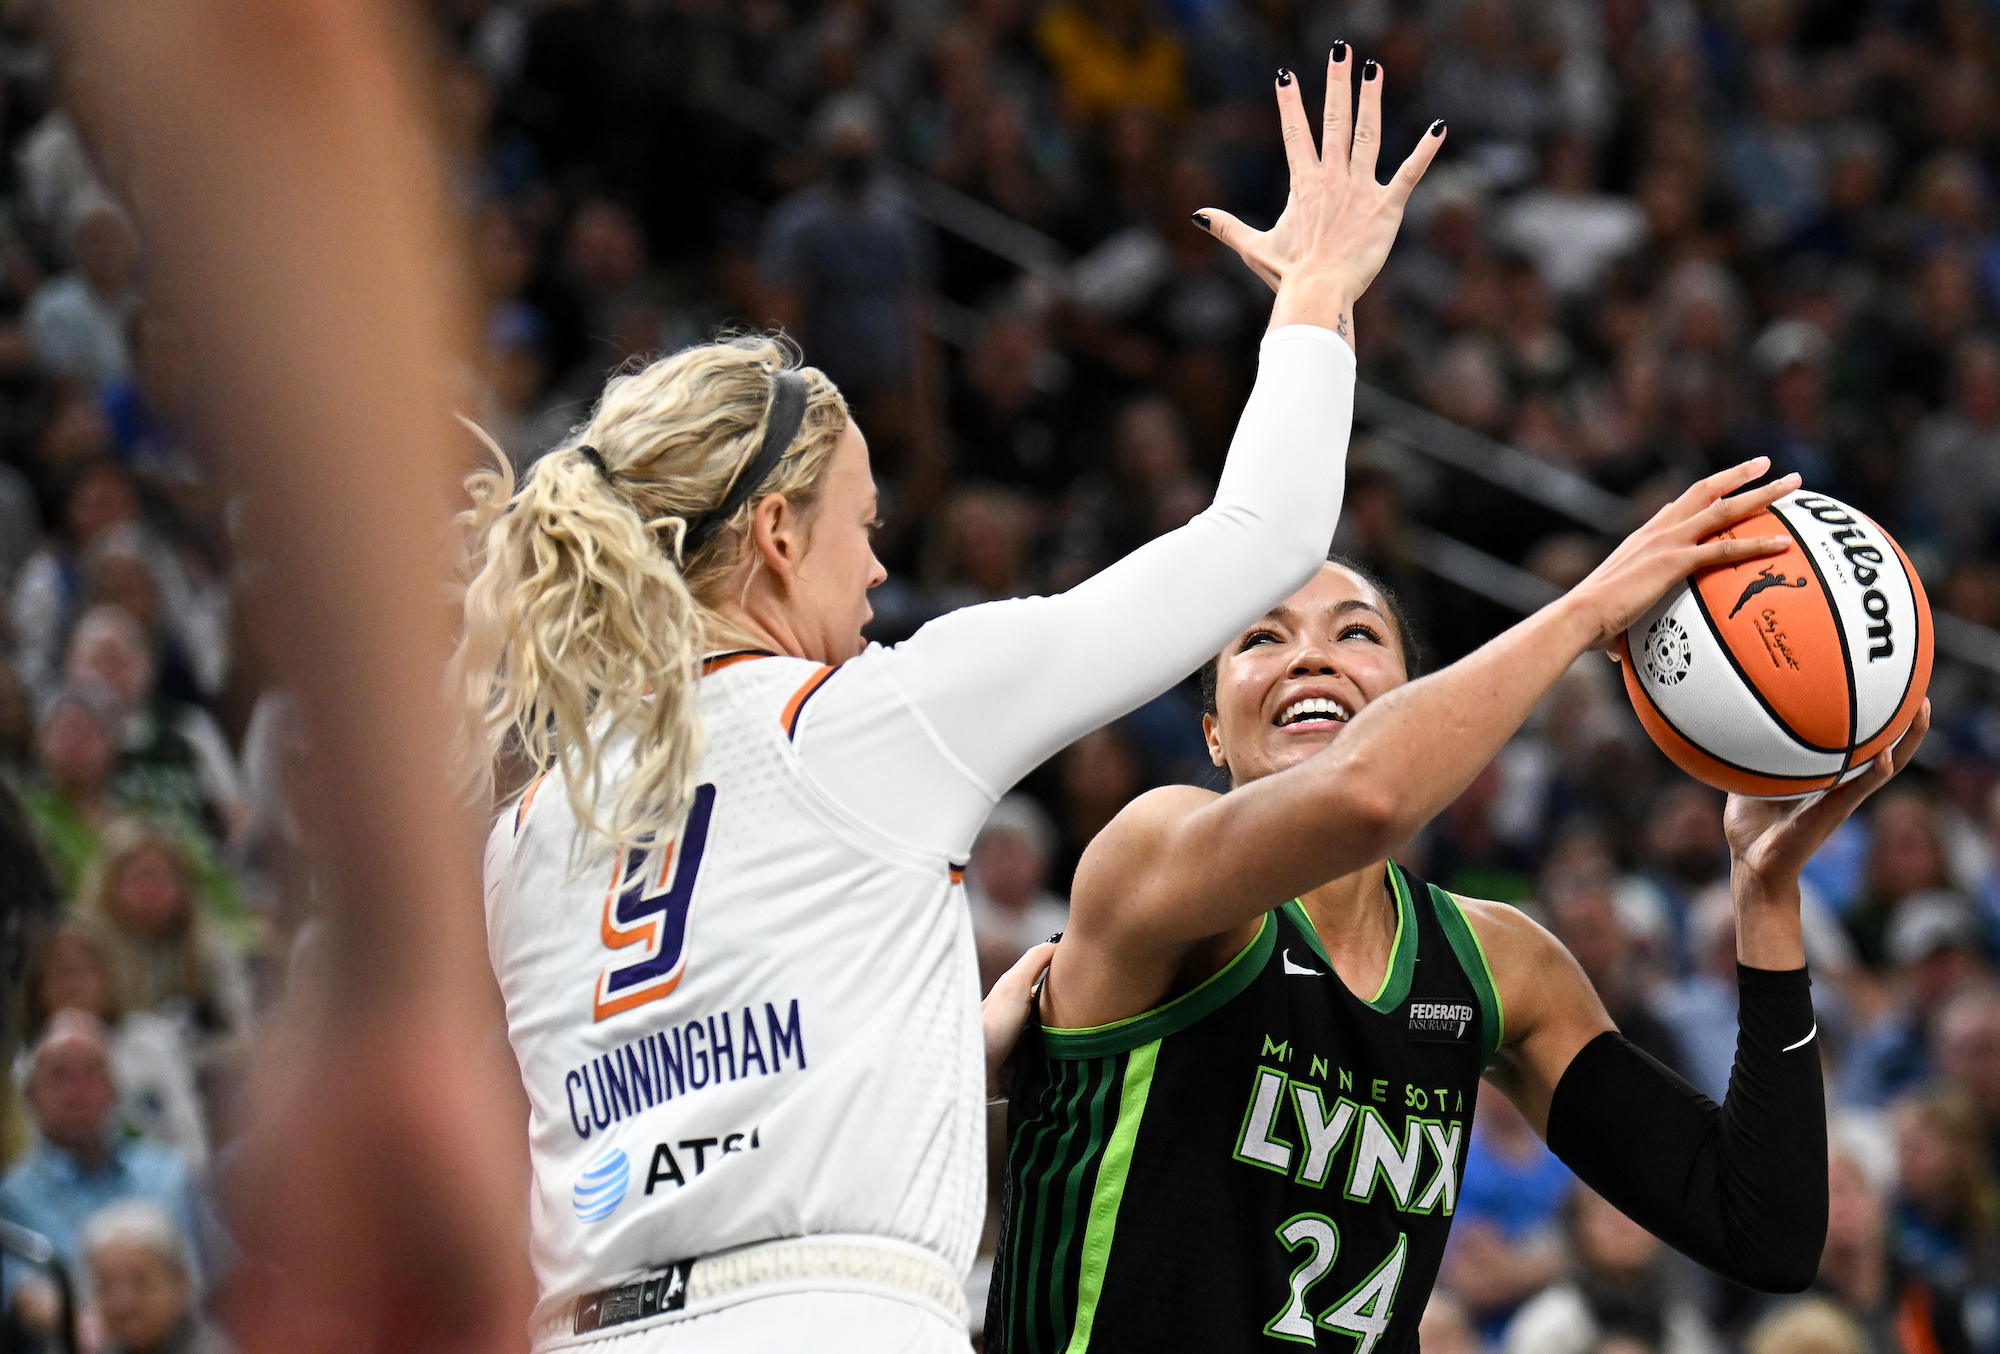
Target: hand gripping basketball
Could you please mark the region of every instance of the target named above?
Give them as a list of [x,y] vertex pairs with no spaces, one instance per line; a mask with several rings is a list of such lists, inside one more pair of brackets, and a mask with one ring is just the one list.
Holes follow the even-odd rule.
[[1780,553],[1700,568],[1636,620],[1626,634],[1625,684],[1646,731],[1677,765],[1698,779],[1735,794],[1779,798],[1810,794],[1854,780],[1911,727],[1929,684],[1933,657],[1933,625],[1920,577],[1894,539],[1867,515],[1822,493],[1798,490],[1727,531],[1744,537],[1779,529],[1790,539]]
[[1758,880],[1795,880],[1805,864],[1860,804],[1909,764],[1930,728],[1930,701],[1924,698],[1900,740],[1871,759],[1861,775],[1821,794],[1783,799],[1730,795],[1724,817],[1725,832],[1733,857]]
[[1791,474],[1758,489],[1734,493],[1769,470],[1769,458],[1757,457],[1697,482],[1621,543],[1567,598],[1594,628],[1589,648],[1614,649],[1626,629],[1671,587],[1705,566],[1776,554],[1791,545],[1789,536],[1715,537],[1720,532],[1765,510],[1770,504],[1799,487],[1799,477]]

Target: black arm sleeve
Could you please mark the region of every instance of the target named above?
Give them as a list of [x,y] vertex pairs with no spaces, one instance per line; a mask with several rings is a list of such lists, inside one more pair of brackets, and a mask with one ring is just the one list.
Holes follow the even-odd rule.
[[1577,1053],[1555,1087],[1548,1121],[1547,1144],[1581,1179],[1635,1221],[1694,1260],[1741,1285],[1770,1292],[1798,1292],[1814,1281],[1825,1238],[1828,1208],[1827,1136],[1819,1050],[1807,970],[1769,971],[1739,966],[1739,1038],[1727,1098],[1720,1108],[1669,1069],[1612,1031],[1599,1036]]

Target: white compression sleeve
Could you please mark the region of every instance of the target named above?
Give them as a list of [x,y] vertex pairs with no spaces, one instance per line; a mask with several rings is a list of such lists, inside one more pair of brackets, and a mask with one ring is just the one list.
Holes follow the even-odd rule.
[[962,858],[993,802],[1031,769],[1078,736],[1134,709],[1194,671],[1240,629],[1300,586],[1322,563],[1339,517],[1353,404],[1354,356],[1344,340],[1317,326],[1287,326],[1265,336],[1257,382],[1242,414],[1213,504],[1185,526],[1155,540],[1062,595],[982,604],[939,617],[895,649],[871,648],[825,687],[799,731],[798,750],[815,779],[849,809],[899,839]]

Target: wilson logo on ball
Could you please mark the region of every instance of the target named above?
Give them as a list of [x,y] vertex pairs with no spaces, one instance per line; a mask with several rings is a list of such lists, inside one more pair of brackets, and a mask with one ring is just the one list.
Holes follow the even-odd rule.
[[[1852,509],[1821,496],[1796,494],[1792,497],[1818,523],[1842,528],[1831,533],[1830,538],[1838,546],[1856,584],[1861,587],[1862,610],[1868,619],[1869,663],[1894,656],[1894,625],[1889,597],[1875,586],[1888,560]],[[1890,543],[1900,563],[1907,568],[1899,549]]]
[[1735,537],[1790,536],[1791,547],[1778,555],[1706,569],[1675,587],[1626,633],[1625,681],[1636,709],[1655,742],[1685,771],[1724,790],[1771,798],[1813,793],[1853,777],[1906,730],[1927,690],[1932,664],[1932,628],[1922,584],[1895,542],[1863,513],[1822,494],[1797,491],[1725,533]]

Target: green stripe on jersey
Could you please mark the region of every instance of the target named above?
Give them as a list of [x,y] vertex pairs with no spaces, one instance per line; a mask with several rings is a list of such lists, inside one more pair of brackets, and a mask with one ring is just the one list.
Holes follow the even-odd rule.
[[[1077,1312],[1066,1354],[1082,1354],[1089,1346],[1097,1305],[1102,1292],[1119,1208],[1139,1127],[1151,1086],[1159,1044],[1158,1039],[1131,1051],[1125,1066],[1116,1122],[1099,1168],[1091,1199],[1081,1253]],[[1265,936],[1274,928],[1267,919]]]
[[1449,944],[1472,985],[1482,1008],[1482,1068],[1490,1063],[1504,1039],[1504,1013],[1490,967],[1476,933],[1460,909],[1455,896],[1432,884],[1430,890],[1435,911]]
[[1151,1010],[1095,1027],[1068,1029],[1043,1026],[1045,1053],[1052,1059],[1081,1059],[1103,1057],[1137,1049],[1185,1029],[1214,1012],[1247,988],[1267,962],[1276,940],[1276,923],[1267,912],[1256,937],[1225,966],[1190,992]]

